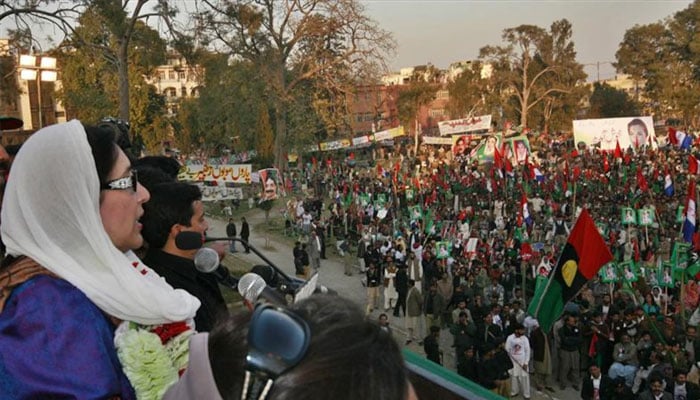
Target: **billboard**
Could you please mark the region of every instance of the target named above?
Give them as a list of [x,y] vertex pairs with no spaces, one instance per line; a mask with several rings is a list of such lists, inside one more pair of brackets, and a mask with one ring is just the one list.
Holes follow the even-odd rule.
[[281,175],[278,169],[274,168],[269,168],[265,169],[258,170],[259,181],[261,186],[260,200],[273,200],[278,198],[280,189],[282,185]]
[[[500,149],[503,153],[502,157],[510,159],[513,164],[520,164],[524,163],[527,157],[531,155],[531,151],[528,138],[524,135],[504,138],[494,135],[489,135],[484,139],[475,147],[470,151],[470,157],[478,160],[480,164],[494,162],[496,149]],[[454,146],[459,145],[456,141],[453,147],[453,152],[460,150]]]
[[573,120],[573,128],[575,144],[582,142],[589,146],[596,147],[602,150],[614,151],[618,141],[622,150],[631,147],[635,149],[645,145],[650,146],[654,149],[658,147],[652,117],[648,116],[642,117],[631,117],[577,120]]
[[251,164],[234,164],[204,165],[188,165],[182,166],[178,174],[178,180],[189,182],[211,182],[215,181],[219,183],[228,183],[251,184]]
[[439,131],[442,136],[462,133],[490,129],[492,116],[490,115],[485,115],[469,118],[445,121],[438,122]]

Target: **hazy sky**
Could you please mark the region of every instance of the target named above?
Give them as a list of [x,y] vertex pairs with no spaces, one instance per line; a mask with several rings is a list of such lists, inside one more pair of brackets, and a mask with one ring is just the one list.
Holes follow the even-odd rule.
[[[611,79],[615,69],[608,63],[615,60],[615,53],[627,29],[637,24],[645,24],[662,20],[687,7],[692,1],[610,0],[560,0],[556,1],[534,0],[362,0],[366,7],[367,13],[385,29],[393,33],[398,45],[396,56],[389,64],[394,69],[431,62],[439,68],[445,68],[453,61],[473,59],[477,57],[480,48],[486,45],[500,45],[503,29],[524,24],[532,24],[548,29],[553,21],[564,18],[568,19],[573,27],[573,35],[578,61],[584,64],[600,62],[600,79]],[[585,67],[590,79],[596,79],[596,65],[590,65]]]

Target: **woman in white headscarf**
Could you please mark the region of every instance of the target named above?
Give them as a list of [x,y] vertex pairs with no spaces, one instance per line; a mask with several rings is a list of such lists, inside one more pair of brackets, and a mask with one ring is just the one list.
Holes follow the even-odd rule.
[[12,399],[35,398],[135,398],[134,389],[123,371],[114,342],[115,327],[120,324],[146,326],[174,324],[182,331],[185,321],[191,321],[200,302],[184,291],[173,289],[130,251],[142,245],[140,217],[143,213],[142,205],[149,199],[149,192],[139,184],[126,155],[115,143],[112,131],[99,128],[84,128],[80,122],[72,121],[42,129],[27,140],[13,163],[12,177],[7,186],[2,208],[2,238],[7,247],[7,257],[0,268],[0,384],[2,395]]

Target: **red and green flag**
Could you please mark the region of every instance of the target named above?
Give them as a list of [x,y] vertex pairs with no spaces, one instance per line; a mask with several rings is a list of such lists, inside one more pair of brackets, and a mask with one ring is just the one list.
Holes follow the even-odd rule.
[[577,220],[561,253],[556,266],[551,272],[547,284],[536,289],[533,299],[527,312],[539,321],[540,326],[545,332],[549,331],[556,320],[562,313],[567,302],[576,296],[587,282],[596,275],[601,267],[611,261],[613,257],[610,251],[587,210],[584,209]]

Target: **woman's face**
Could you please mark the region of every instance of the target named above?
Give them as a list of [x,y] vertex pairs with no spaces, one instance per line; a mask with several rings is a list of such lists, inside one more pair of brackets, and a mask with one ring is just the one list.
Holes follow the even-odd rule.
[[[143,240],[141,233],[142,226],[139,220],[144,213],[142,205],[150,199],[149,191],[138,183],[135,188],[127,188],[122,190],[110,189],[101,191],[100,200],[100,213],[104,228],[114,245],[122,251],[136,249],[142,246]],[[132,174],[131,165],[123,150],[118,149],[118,156],[115,164],[108,176],[108,181],[128,177]]]
[[638,147],[646,144],[647,138],[647,133],[645,127],[640,125],[636,124],[629,127],[629,132],[630,140],[633,146]]

